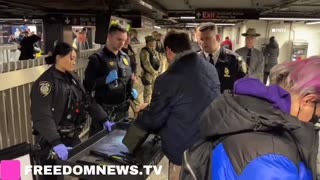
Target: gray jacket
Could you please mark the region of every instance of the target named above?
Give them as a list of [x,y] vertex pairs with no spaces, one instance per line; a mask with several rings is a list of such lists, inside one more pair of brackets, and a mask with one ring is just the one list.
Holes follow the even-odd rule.
[[[248,73],[250,77],[253,77],[261,80],[262,82],[263,78],[264,68],[265,64],[264,62],[263,53],[257,49],[255,48],[253,48],[251,55],[250,66],[246,66],[248,67]],[[236,49],[236,53],[240,55],[243,59],[246,62],[248,51],[249,49],[246,47],[244,47],[237,50]]]

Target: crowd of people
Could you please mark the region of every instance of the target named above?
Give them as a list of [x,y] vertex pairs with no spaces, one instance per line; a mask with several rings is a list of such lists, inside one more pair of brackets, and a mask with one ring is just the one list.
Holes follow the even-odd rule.
[[[200,51],[196,53],[187,33],[173,30],[168,32],[162,42],[162,34],[157,32],[145,37],[146,46],[140,51],[140,63],[137,63],[135,53],[129,43],[139,43],[136,31],[128,32],[122,25],[114,24],[110,26],[105,47],[90,56],[86,70],[83,85],[78,76],[73,72],[76,64],[76,51],[71,45],[64,43],[57,44],[53,53],[46,61],[52,65],[33,85],[31,95],[31,109],[33,125],[38,142],[42,149],[40,159],[42,165],[55,163],[47,159],[50,148],[63,160],[68,159],[68,150],[80,142],[78,136],[85,121],[85,115],[88,111],[92,118],[89,137],[104,129],[111,130],[115,123],[128,116],[128,111],[130,106],[134,109],[136,118],[131,126],[142,131],[157,134],[161,137],[162,149],[169,160],[169,179],[266,179],[316,179],[316,158],[318,150],[318,122],[320,111],[318,104],[320,97],[320,57],[314,57],[301,61],[289,62],[277,65],[279,49],[273,36],[270,41],[263,53],[254,48],[255,40],[259,35],[255,30],[250,28],[242,35],[246,37],[246,46],[232,52],[232,43],[225,41],[221,44],[219,39],[216,25],[212,23],[203,23],[195,29]],[[140,80],[144,87],[142,92],[137,92],[136,83]],[[265,85],[265,76],[270,76],[270,85]],[[140,75],[136,70],[139,64],[142,70]],[[54,179],[58,177],[50,176],[42,179]],[[143,93],[143,102],[137,97]]]

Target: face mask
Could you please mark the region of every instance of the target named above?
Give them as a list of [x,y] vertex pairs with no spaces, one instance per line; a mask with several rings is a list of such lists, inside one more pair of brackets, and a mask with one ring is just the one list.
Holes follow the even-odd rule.
[[311,122],[315,125],[317,129],[320,129],[320,121],[319,116],[316,115],[316,113],[317,103],[315,103],[313,114],[311,120],[310,118],[310,122]]

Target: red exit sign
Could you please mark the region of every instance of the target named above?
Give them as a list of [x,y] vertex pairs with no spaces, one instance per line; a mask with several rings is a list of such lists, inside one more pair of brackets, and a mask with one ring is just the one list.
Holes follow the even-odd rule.
[[202,14],[201,19],[215,19],[216,15],[216,13],[211,11],[203,11]]

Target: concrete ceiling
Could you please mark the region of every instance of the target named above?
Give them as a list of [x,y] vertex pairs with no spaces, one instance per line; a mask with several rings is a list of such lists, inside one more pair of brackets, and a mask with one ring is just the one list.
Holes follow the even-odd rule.
[[[101,12],[112,11],[114,15],[131,14],[137,14],[146,16],[156,20],[157,24],[172,24],[192,22],[198,22],[202,20],[183,20],[171,18],[170,15],[177,15],[181,14],[194,16],[196,11],[207,10],[214,11],[218,10],[229,11],[240,11],[244,12],[251,11],[255,11],[259,16],[286,17],[315,17],[320,18],[320,0],[222,0],[141,0],[28,0],[0,0],[0,17],[33,18],[38,17],[38,18],[48,14],[55,14],[64,13],[75,14],[79,13],[84,14],[95,14]],[[218,19],[210,21],[223,22],[234,22],[241,21],[244,19]]]

